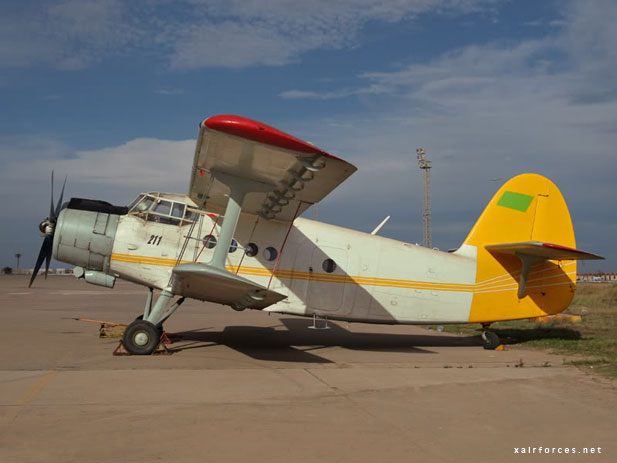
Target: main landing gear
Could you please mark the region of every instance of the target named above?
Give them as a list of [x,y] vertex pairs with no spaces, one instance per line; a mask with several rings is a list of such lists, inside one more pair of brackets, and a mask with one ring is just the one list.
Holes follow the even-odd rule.
[[153,353],[161,342],[161,338],[163,334],[163,322],[171,316],[184,301],[184,297],[179,298],[175,303],[168,307],[168,304],[173,296],[171,292],[163,290],[153,308],[152,306],[153,289],[150,288],[143,316],[138,317],[135,321],[128,325],[123,335],[122,342],[125,348],[130,354],[137,355],[149,355]]
[[154,352],[160,341],[163,332],[162,327],[158,327],[147,321],[141,320],[137,320],[128,325],[123,335],[122,341],[124,346],[129,353],[135,355],[148,355]]
[[482,326],[483,331],[481,337],[483,344],[484,349],[490,350],[494,350],[501,344],[500,339],[497,334],[491,331],[487,331],[490,326],[490,323],[483,323]]

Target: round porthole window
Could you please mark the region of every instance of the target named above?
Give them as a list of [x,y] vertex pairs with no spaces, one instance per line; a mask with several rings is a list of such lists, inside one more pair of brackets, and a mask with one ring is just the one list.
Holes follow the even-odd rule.
[[249,257],[253,257],[258,254],[259,249],[257,245],[254,243],[248,243],[245,248],[245,254]]
[[232,239],[229,250],[229,253],[232,253],[236,251],[238,247],[238,244],[236,240],[234,239]]
[[264,256],[266,260],[270,261],[274,261],[277,257],[278,253],[276,249],[272,247],[267,247],[264,251]]
[[335,271],[337,267],[335,262],[331,259],[327,259],[323,261],[322,267],[325,272],[330,273],[334,272]]
[[215,247],[217,243],[216,237],[212,235],[205,235],[202,241],[204,245],[207,249],[211,249]]

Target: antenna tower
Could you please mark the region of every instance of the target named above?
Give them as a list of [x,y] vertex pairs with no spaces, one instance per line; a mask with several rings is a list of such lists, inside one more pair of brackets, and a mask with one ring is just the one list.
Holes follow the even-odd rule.
[[423,171],[425,187],[424,198],[423,223],[423,242],[425,247],[430,248],[432,247],[431,227],[431,215],[430,192],[430,176],[431,162],[426,157],[426,150],[422,148],[418,148],[416,151],[419,168]]

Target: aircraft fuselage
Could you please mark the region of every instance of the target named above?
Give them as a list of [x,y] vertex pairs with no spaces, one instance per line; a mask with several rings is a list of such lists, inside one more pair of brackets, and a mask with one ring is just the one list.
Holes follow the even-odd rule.
[[[274,312],[308,316],[314,314],[340,320],[400,323],[468,322],[473,292],[464,292],[475,283],[475,247],[466,247],[455,253],[440,252],[416,245],[300,218],[291,225],[275,221],[256,220],[255,216],[242,214],[235,237],[239,246],[227,255],[226,269],[288,297],[264,310]],[[120,218],[111,256],[110,272],[130,281],[161,289],[169,284],[172,268],[179,263],[197,262],[208,263],[213,257],[215,247],[203,246],[209,234],[217,238],[219,225],[214,217],[204,215],[199,227],[195,227],[179,262],[179,252],[191,229],[189,225],[179,226],[149,222],[137,217],[126,215]],[[249,246],[258,252],[253,256],[246,255],[243,249]]]

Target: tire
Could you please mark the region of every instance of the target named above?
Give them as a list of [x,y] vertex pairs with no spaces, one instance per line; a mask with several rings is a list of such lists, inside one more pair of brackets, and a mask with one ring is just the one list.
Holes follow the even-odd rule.
[[493,350],[497,348],[500,344],[500,340],[498,336],[494,332],[488,331],[484,331],[481,336],[483,343],[483,348],[489,350]]
[[123,345],[130,354],[137,355],[148,355],[152,354],[160,342],[161,332],[157,327],[148,321],[137,320],[128,325],[123,335]]

